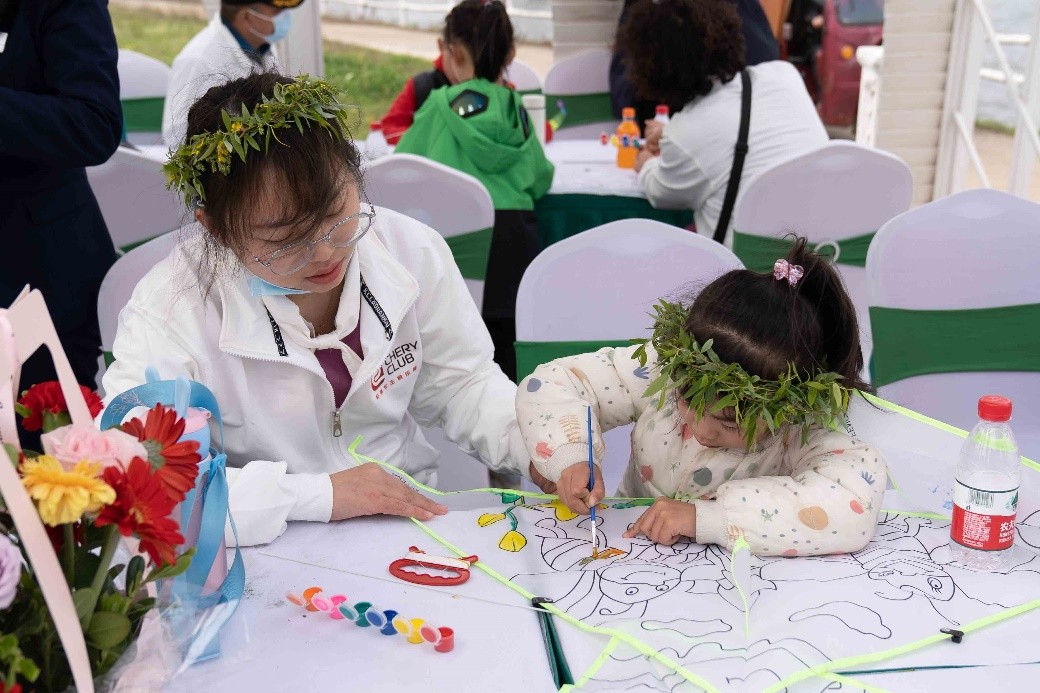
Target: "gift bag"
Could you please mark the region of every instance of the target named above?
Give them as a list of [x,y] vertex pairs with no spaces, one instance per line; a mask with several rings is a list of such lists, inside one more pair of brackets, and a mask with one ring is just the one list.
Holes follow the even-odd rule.
[[[171,407],[186,421],[186,429],[180,440],[197,440],[200,444],[201,460],[195,486],[173,512],[185,538],[185,548],[195,547],[196,552],[188,569],[182,575],[160,582],[159,597],[179,641],[186,643],[185,666],[219,656],[219,630],[233,613],[243,594],[245,577],[243,560],[236,540],[232,565],[228,569],[225,536],[225,522],[231,520],[221,417],[218,404],[211,391],[199,383],[182,378],[161,381],[157,372],[150,368],[146,373],[146,383],[115,396],[108,405],[100,421],[102,430],[119,425],[135,407],[153,407],[158,404]],[[216,421],[220,439],[218,447],[212,447],[206,419],[211,416]]]
[[[21,451],[14,407],[21,365],[41,346],[46,346],[50,352],[69,413],[74,424],[92,425],[92,418],[57,335],[42,295],[38,290],[22,292],[9,309],[0,309],[0,442]],[[22,541],[69,663],[76,689],[82,693],[94,693],[94,684],[85,640],[71,593],[56,554],[39,515],[14,466],[0,460],[0,493]]]

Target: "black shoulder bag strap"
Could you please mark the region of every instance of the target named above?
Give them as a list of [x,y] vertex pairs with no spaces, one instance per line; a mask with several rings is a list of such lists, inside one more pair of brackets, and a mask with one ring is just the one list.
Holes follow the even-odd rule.
[[714,235],[714,240],[723,244],[729,225],[739,188],[744,164],[748,148],[748,138],[750,119],[752,86],[749,74],[746,69],[740,72],[742,85],[741,108],[741,115],[738,138],[734,150],[734,157],[723,205]]

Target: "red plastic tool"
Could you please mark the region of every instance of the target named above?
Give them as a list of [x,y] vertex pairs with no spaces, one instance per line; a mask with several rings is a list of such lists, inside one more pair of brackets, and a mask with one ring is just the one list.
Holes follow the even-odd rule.
[[[389,567],[389,571],[393,576],[405,581],[426,586],[453,586],[465,583],[469,578],[470,574],[469,567],[478,560],[478,556],[469,556],[461,558],[452,558],[429,555],[413,545],[409,550],[409,554],[403,558],[393,561]],[[416,566],[441,570],[452,574],[447,576],[424,574],[404,569],[411,566]]]

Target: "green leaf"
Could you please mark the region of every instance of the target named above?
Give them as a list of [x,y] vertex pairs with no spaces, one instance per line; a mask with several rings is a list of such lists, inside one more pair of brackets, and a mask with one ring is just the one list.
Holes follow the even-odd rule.
[[175,563],[163,565],[155,568],[150,572],[145,580],[145,583],[176,577],[186,571],[189,565],[197,550],[193,547],[178,557]]
[[79,588],[71,594],[81,626],[85,630],[90,621],[97,602],[98,596],[97,592],[90,587]]
[[230,115],[227,110],[222,110],[221,113],[222,120],[224,127],[228,130],[230,130],[232,126],[232,120]]
[[129,562],[127,568],[125,589],[127,596],[133,596],[141,586],[145,568],[145,562],[142,556],[136,554]]
[[109,650],[121,644],[131,632],[131,624],[129,619],[121,614],[106,612],[97,612],[93,616],[85,633],[89,643],[99,650]]
[[7,454],[13,465],[17,466],[19,463],[19,451],[12,445],[8,443],[3,443],[4,449]]
[[22,657],[18,661],[17,668],[20,675],[28,680],[28,681],[33,682],[37,679],[40,673],[39,667],[30,659]]

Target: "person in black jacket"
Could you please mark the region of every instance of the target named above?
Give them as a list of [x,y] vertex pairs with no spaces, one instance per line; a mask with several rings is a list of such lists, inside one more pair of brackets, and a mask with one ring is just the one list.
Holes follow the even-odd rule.
[[[759,0],[718,0],[736,5],[742,24],[742,31],[745,41],[745,62],[748,66],[779,59],[779,49]],[[624,52],[615,49],[610,66],[609,78],[612,110],[615,117],[620,119],[622,108],[631,106],[636,108],[636,120],[642,132],[645,121],[654,117],[656,104],[637,99],[631,83],[628,78]],[[619,28],[624,23],[630,7],[639,0],[625,0],[618,23]]]
[[[0,307],[8,307],[26,284],[43,292],[61,340],[79,382],[93,387],[97,370],[100,342],[96,303],[100,282],[115,259],[115,250],[83,167],[102,164],[112,155],[121,140],[122,122],[117,65],[117,46],[106,0],[0,0],[0,240]],[[21,387],[56,378],[48,355],[40,351],[23,366]]]

